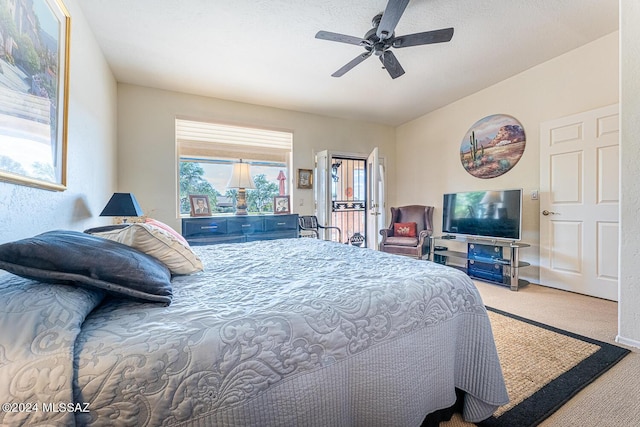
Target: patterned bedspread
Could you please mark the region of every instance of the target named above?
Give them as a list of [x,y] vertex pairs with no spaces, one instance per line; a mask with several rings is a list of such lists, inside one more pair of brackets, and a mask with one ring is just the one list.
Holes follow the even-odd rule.
[[49,285],[5,275],[0,283],[0,402],[47,404],[69,402],[73,405],[62,411],[0,412],[0,424],[46,421],[54,425],[101,425],[213,425],[228,426],[307,425],[419,426],[426,414],[454,404],[456,387],[467,392],[463,415],[469,422],[484,419],[508,400],[486,310],[474,285],[462,272],[432,263],[314,239],[291,239],[194,247],[206,265],[204,272],[172,279],[174,299],[169,307],[106,298],[100,293],[59,285]]

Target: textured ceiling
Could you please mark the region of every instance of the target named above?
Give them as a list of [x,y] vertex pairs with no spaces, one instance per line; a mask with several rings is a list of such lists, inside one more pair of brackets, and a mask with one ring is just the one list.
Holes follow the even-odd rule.
[[618,0],[411,0],[396,28],[396,36],[449,27],[456,28],[451,42],[393,50],[407,74],[393,80],[381,66],[380,60],[372,56],[340,78],[331,77],[332,73],[364,51],[362,47],[315,39],[316,31],[323,30],[361,37],[370,29],[372,17],[384,10],[387,0],[182,0],[82,0],[80,4],[112,69],[117,81],[139,85],[318,114],[395,125],[399,125],[612,32],[618,30]]

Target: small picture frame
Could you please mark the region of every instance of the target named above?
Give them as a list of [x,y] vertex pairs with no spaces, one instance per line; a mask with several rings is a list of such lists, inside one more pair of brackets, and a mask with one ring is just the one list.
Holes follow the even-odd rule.
[[191,210],[190,215],[194,217],[201,216],[211,216],[211,208],[208,195],[189,195]]
[[289,214],[290,212],[290,198],[287,194],[286,196],[275,196],[274,199],[274,214]]
[[297,169],[297,189],[313,189],[313,171],[310,169]]

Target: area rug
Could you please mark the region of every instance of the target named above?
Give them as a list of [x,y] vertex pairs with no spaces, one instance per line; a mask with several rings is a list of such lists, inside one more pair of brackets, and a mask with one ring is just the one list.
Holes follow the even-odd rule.
[[509,404],[502,407],[490,418],[478,425],[485,427],[532,427],[538,425],[580,391],[613,366],[631,351],[626,349],[556,328],[495,309],[487,307],[491,322],[510,400]]

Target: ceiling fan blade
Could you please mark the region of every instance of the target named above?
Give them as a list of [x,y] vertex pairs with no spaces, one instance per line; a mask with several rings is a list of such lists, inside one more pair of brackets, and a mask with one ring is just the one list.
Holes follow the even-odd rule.
[[413,46],[437,43],[448,42],[453,38],[454,28],[447,28],[445,29],[437,30],[406,35],[397,37],[393,39],[392,44],[393,48],[401,48]]
[[340,77],[353,68],[362,62],[366,59],[371,55],[371,51],[367,51],[358,56],[332,74],[333,77]]
[[384,40],[389,39],[393,35],[395,28],[408,4],[410,0],[389,0],[377,29],[376,34],[380,40]]
[[395,56],[392,51],[384,51],[383,55],[379,56],[380,60],[383,64],[384,67],[392,78],[394,79],[404,74],[405,72]]
[[360,45],[364,43],[363,39],[358,37],[352,36],[336,33],[325,31],[320,31],[316,34],[315,38],[320,39],[350,44],[356,45]]

